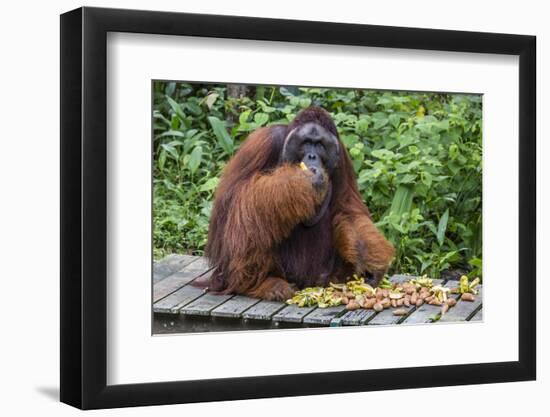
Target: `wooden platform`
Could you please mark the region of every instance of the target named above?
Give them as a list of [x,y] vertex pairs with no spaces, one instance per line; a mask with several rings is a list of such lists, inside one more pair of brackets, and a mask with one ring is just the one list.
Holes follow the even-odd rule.
[[[215,295],[207,293],[189,284],[195,279],[210,273],[209,267],[205,258],[186,255],[170,255],[153,265],[153,311],[155,315],[154,333],[173,332],[233,330],[240,329],[264,329],[276,327],[300,327],[382,325],[407,325],[433,322],[441,307],[425,304],[418,308],[409,306],[407,316],[394,316],[391,308],[378,313],[373,310],[359,310],[348,312],[343,305],[328,308],[300,307],[279,302],[266,301],[238,295]],[[482,320],[482,285],[474,303],[461,301],[437,322],[477,321]],[[450,287],[457,287],[457,281],[434,280],[435,283]],[[409,280],[411,276],[395,275],[389,279],[393,282]]]

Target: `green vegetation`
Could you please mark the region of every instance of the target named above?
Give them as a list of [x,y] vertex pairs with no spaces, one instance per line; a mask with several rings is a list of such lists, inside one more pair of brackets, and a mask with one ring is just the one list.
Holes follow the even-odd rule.
[[313,104],[320,105],[332,114],[340,135],[352,158],[360,190],[377,224],[397,249],[397,256],[392,268],[393,272],[430,275],[437,278],[443,270],[462,268],[477,276],[481,274],[482,228],[482,107],[480,95],[467,95],[285,87],[252,87],[244,97],[229,97],[226,85],[194,85],[171,82],[155,82],[154,87],[154,254],[157,259],[170,252],[202,254],[206,241],[213,194],[225,164],[249,133],[259,127],[277,123],[288,123],[300,110]]

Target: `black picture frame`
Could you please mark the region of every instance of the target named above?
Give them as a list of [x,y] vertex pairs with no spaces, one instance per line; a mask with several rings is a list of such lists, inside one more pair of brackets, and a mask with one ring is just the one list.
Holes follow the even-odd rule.
[[[61,15],[61,310],[61,401],[79,408],[86,409],[337,393],[532,380],[536,378],[536,224],[536,38],[532,36],[395,27],[242,17],[96,8],[84,7]],[[107,187],[106,40],[108,32],[120,32],[328,44],[514,55],[519,56],[519,230],[519,361],[507,362],[265,376],[107,386],[106,300],[107,296]]]

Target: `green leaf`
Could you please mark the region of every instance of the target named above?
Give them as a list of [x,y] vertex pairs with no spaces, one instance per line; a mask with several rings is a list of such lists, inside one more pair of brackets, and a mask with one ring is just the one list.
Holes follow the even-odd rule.
[[202,146],[198,146],[193,149],[193,150],[190,155],[188,163],[189,171],[190,169],[191,173],[195,173],[200,165],[200,164],[202,160]]
[[170,130],[158,135],[157,134],[157,138],[168,137],[166,136],[175,137],[180,137],[185,138],[185,134],[183,132],[175,130]]
[[182,121],[185,119],[185,115],[181,106],[174,100],[170,97],[166,95],[166,99],[169,105],[174,112]]
[[205,182],[205,183],[200,186],[199,190],[202,191],[210,191],[216,188],[219,182],[219,178],[217,177],[213,177],[209,179]]
[[432,176],[429,172],[425,171],[421,173],[421,181],[428,187],[430,187],[432,183]]
[[407,174],[400,179],[399,178],[399,183],[402,184],[408,184],[413,183],[416,179],[417,176],[413,174]]
[[401,218],[403,214],[410,212],[412,205],[414,193],[414,188],[409,185],[400,185],[395,192],[390,210],[391,213],[399,218]]
[[212,127],[215,135],[221,148],[224,150],[227,155],[232,155],[234,148],[234,142],[232,138],[227,131],[225,126],[225,122],[220,120],[216,117],[210,116],[208,120]]
[[447,209],[441,217],[438,225],[437,234],[437,239],[440,247],[441,246],[442,246],[445,236],[445,234],[447,227],[449,216],[449,210]]
[[185,105],[187,109],[192,115],[196,117],[201,115],[202,114],[202,110],[199,105],[193,102],[187,102]]
[[391,125],[395,128],[396,128],[399,126],[401,117],[399,116],[401,115],[397,114],[394,113],[389,115],[388,119]]
[[179,158],[179,154],[176,148],[173,146],[169,144],[162,144],[161,147],[173,157],[173,158],[177,160]]
[[264,125],[268,122],[269,118],[269,117],[267,114],[263,113],[258,113],[254,116],[254,120],[255,122],[258,126],[262,126]]
[[159,154],[158,163],[160,170],[163,170],[165,165],[166,159],[166,153],[163,149]]
[[244,124],[247,123],[249,117],[251,112],[251,110],[247,110],[243,112],[239,115],[239,122],[240,124]]

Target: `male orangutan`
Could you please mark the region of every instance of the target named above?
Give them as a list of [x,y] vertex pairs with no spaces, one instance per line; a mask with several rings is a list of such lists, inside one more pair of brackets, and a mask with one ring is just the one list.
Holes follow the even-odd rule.
[[354,274],[368,277],[368,282],[376,286],[387,271],[394,254],[394,248],[377,229],[371,220],[368,208],[364,205],[358,192],[352,164],[345,148],[339,139],[335,125],[328,113],[319,107],[311,107],[299,113],[292,123],[258,129],[249,136],[225,168],[216,193],[210,222],[206,255],[214,269],[207,287],[214,292],[241,294],[268,300],[285,300],[291,297],[296,289],[312,286],[326,286],[330,282],[344,282]]

